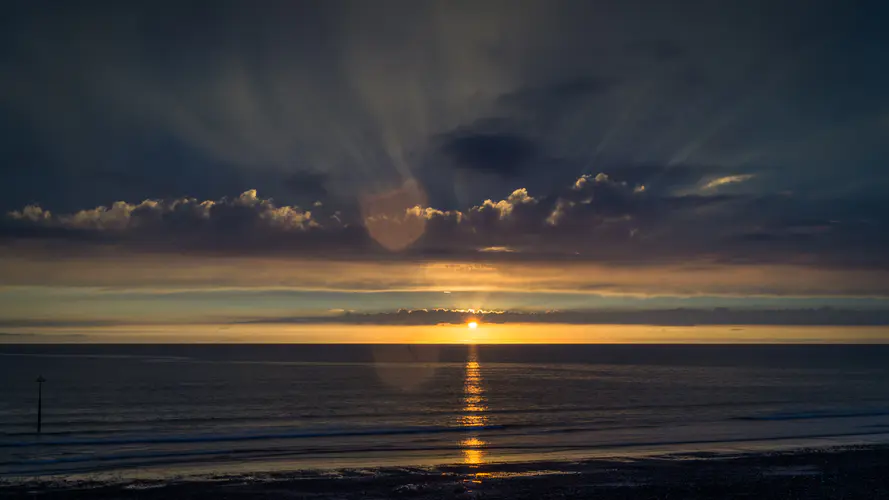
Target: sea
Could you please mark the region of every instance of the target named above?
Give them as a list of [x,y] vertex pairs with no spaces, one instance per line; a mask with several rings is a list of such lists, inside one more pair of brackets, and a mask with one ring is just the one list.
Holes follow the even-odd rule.
[[[489,463],[574,461],[597,457],[696,456],[773,451],[797,447],[828,447],[889,442],[889,345],[203,345],[103,345],[0,345],[0,478],[91,477],[182,477],[200,475],[456,464],[475,466]],[[39,375],[45,379],[41,389],[41,433],[37,433]]]

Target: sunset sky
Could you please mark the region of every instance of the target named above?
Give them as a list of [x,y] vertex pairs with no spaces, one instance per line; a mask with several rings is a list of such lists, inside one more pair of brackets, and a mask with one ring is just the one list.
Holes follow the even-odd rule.
[[489,342],[703,341],[889,341],[889,126],[888,3],[824,1],[490,1],[16,2],[0,18],[0,183],[0,342],[101,341]]

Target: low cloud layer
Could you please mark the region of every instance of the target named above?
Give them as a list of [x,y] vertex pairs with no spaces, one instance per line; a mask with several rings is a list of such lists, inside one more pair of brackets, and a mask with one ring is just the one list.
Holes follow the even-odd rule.
[[773,264],[833,268],[884,268],[889,245],[885,202],[826,203],[783,195],[760,196],[744,192],[724,192],[720,187],[747,182],[752,174],[725,175],[708,181],[705,168],[695,176],[683,174],[685,187],[707,182],[699,191],[675,188],[676,181],[651,185],[613,178],[609,174],[582,175],[556,193],[535,193],[532,187],[516,189],[501,200],[488,200],[464,210],[444,210],[423,205],[422,186],[410,183],[391,194],[382,193],[359,209],[318,202],[306,207],[279,204],[250,189],[235,197],[216,200],[181,199],[115,203],[71,213],[55,213],[33,204],[6,214],[0,227],[0,237],[4,246],[35,245],[52,254],[81,254],[98,245],[125,253],[193,253],[198,255],[319,257],[352,260],[380,260],[393,259],[499,261],[556,261],[638,265],[687,264]]
[[870,326],[889,325],[889,310],[846,310],[829,308],[776,310],[736,310],[725,308],[711,309],[623,310],[526,312],[520,311],[504,311],[429,309],[411,310],[403,309],[393,312],[367,313],[345,313],[323,317],[283,317],[258,320],[251,323],[280,323],[311,324],[319,323],[389,325],[417,325],[464,324],[473,321],[483,324],[537,323],[558,324],[611,324],[674,326],[717,325],[801,325]]

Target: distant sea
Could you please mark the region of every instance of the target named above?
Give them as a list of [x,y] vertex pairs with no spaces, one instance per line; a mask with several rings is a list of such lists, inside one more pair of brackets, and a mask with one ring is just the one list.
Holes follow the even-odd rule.
[[[889,345],[513,345],[443,346],[287,345],[0,345],[0,478],[58,475],[179,477],[202,474],[449,464],[479,465],[492,462],[573,460],[592,457],[726,453],[889,441]],[[43,433],[36,435],[37,375],[43,375]]]

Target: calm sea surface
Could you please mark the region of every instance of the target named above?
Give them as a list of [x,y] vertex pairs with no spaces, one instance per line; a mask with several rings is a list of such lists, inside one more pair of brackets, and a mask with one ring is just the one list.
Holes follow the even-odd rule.
[[[478,464],[494,461],[540,461],[643,454],[751,451],[796,446],[889,442],[889,346],[849,345],[706,345],[417,346],[299,345],[1,345],[0,350],[0,477],[85,473],[174,475],[393,465]],[[43,433],[35,435],[38,374],[48,379],[43,388]]]

